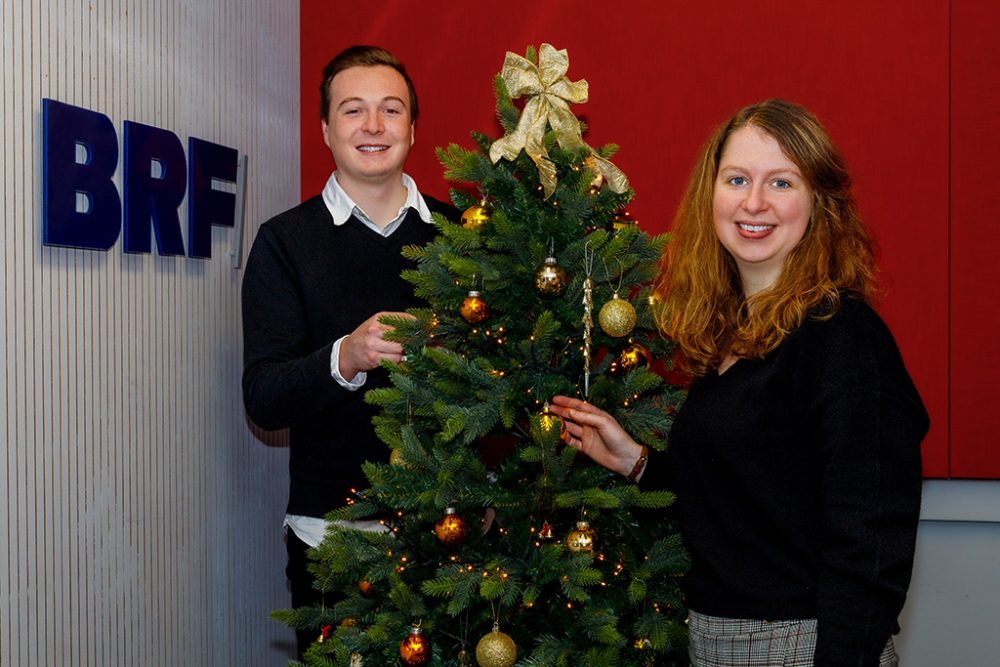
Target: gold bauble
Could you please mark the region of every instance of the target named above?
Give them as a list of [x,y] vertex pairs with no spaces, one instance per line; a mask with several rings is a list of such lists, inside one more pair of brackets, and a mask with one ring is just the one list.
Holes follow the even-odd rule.
[[578,521],[574,530],[569,533],[566,540],[567,545],[570,550],[574,552],[592,552],[594,547],[594,541],[595,535],[588,522],[584,521]]
[[463,301],[460,308],[460,313],[465,320],[471,324],[476,324],[485,320],[489,315],[489,309],[487,304],[478,291],[472,289]]
[[476,659],[481,667],[512,667],[517,657],[517,647],[512,638],[499,630],[498,624],[494,623],[493,630],[481,638],[476,647]]
[[559,265],[554,257],[548,257],[540,267],[535,271],[534,278],[535,289],[543,298],[554,298],[560,296],[565,290],[569,282],[569,276],[565,269]]
[[490,219],[490,213],[488,208],[482,203],[478,203],[465,210],[462,215],[462,223],[465,228],[472,229],[477,229]]
[[618,376],[626,374],[635,368],[644,367],[648,367],[651,363],[651,355],[648,349],[638,343],[633,343],[622,350],[609,366],[609,372],[611,375]]
[[412,667],[421,667],[429,663],[431,658],[431,646],[424,636],[420,627],[412,627],[409,633],[402,641],[399,648],[400,657],[405,665]]
[[402,454],[401,449],[395,448],[391,452],[389,462],[392,465],[405,468],[409,468],[409,464],[404,459]]
[[616,292],[612,298],[602,306],[599,312],[599,322],[602,329],[607,335],[614,337],[623,337],[628,335],[633,329],[636,323],[637,315],[634,307],[628,301],[621,299]]
[[465,521],[456,512],[455,508],[450,507],[445,509],[445,514],[435,525],[435,533],[437,537],[445,546],[452,547],[457,547],[463,543],[468,533],[468,527]]

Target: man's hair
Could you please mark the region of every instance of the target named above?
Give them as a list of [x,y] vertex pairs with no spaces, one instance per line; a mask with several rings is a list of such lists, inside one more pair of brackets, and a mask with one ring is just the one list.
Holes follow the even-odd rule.
[[418,103],[415,88],[402,63],[389,52],[381,47],[366,45],[356,45],[347,48],[338,54],[324,67],[322,82],[320,87],[321,99],[321,120],[327,121],[331,102],[329,89],[332,80],[339,73],[349,68],[358,66],[369,67],[382,65],[390,67],[399,73],[403,78],[407,86],[409,94],[409,109],[411,121],[415,121],[418,116]]
[[[851,180],[841,157],[820,122],[805,108],[784,100],[772,99],[745,107],[716,129],[702,150],[674,222],[674,238],[665,251],[656,289],[662,305],[657,317],[662,331],[677,342],[692,372],[699,375],[720,364],[727,354],[750,358],[761,358],[776,347],[809,316],[826,318],[838,311],[842,294],[868,300],[874,296],[875,244],[862,222],[851,191]],[[722,153],[729,138],[743,127],[756,127],[775,139],[785,155],[798,167],[811,192],[811,213],[804,236],[788,255],[780,277],[773,286],[745,300],[736,262],[720,243],[714,227],[713,196]]]

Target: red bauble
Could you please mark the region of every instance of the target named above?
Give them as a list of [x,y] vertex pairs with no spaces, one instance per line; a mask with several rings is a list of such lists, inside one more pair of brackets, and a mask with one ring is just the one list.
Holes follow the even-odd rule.
[[463,301],[460,308],[460,313],[465,320],[471,324],[477,324],[483,321],[489,317],[489,307],[478,291],[472,289]]
[[466,538],[468,531],[468,527],[465,521],[457,514],[455,509],[450,507],[445,510],[445,515],[435,524],[435,533],[438,538],[444,545],[452,548],[460,546]]
[[422,667],[430,662],[432,652],[430,643],[427,641],[419,627],[413,627],[400,644],[399,651],[402,663],[410,667]]

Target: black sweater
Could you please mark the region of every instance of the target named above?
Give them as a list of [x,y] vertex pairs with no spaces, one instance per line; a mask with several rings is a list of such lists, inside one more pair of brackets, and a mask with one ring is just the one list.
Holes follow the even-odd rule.
[[[343,504],[351,488],[367,487],[360,465],[367,460],[386,460],[389,449],[377,439],[370,421],[375,409],[363,401],[365,390],[387,385],[387,374],[381,369],[370,370],[364,388],[353,392],[340,386],[331,375],[330,360],[333,343],[379,311],[400,311],[423,304],[414,296],[412,285],[400,278],[401,270],[415,266],[400,255],[404,245],[424,245],[436,235],[436,226],[423,222],[412,208],[403,222],[388,238],[379,235],[352,216],[344,225],[335,226],[321,196],[316,196],[262,224],[250,253],[242,287],[244,338],[243,396],[248,416],[264,429],[290,428],[290,492],[287,510],[290,514],[318,517]],[[424,195],[429,209],[454,219],[458,213],[452,207]]]
[[763,360],[739,360],[721,376],[713,372],[695,381],[670,433],[669,456],[651,457],[643,487],[674,486],[678,495],[683,531],[692,556],[692,567],[684,583],[690,609],[714,616],[762,619],[819,619],[815,666],[875,666],[887,638],[895,631],[911,575],[921,491],[920,443],[928,428],[928,417],[887,327],[868,304],[845,298],[839,312],[826,321],[809,319]]

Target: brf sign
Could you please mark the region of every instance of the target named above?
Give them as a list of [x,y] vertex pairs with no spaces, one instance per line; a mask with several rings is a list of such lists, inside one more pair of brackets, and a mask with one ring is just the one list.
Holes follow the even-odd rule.
[[[193,258],[211,258],[211,226],[235,226],[238,194],[212,186],[221,182],[236,182],[239,160],[238,150],[190,136],[187,157],[177,136],[171,131],[126,120],[123,129],[123,168],[121,197],[113,180],[119,157],[118,135],[111,120],[105,114],[44,98],[42,112],[43,202],[43,243],[47,245],[109,250],[123,233],[123,251],[131,253],[150,253],[154,234],[159,255],[185,255],[178,207],[188,194],[187,255]],[[238,200],[242,209],[242,192]]]

